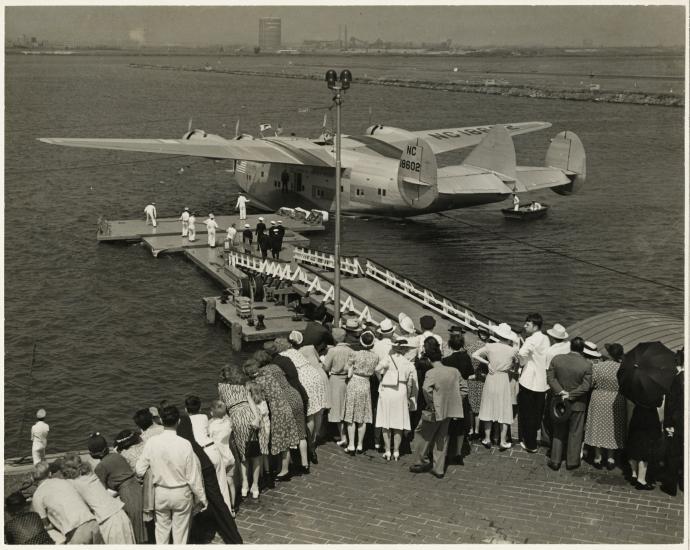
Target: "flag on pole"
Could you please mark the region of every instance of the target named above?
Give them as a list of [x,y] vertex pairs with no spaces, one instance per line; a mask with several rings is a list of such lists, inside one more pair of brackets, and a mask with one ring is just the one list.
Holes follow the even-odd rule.
[[270,124],[268,123],[264,123],[260,124],[260,132],[263,132],[268,130],[272,128]]

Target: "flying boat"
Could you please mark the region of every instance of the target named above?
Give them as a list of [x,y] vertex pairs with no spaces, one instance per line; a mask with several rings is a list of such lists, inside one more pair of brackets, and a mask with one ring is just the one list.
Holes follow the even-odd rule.
[[[573,131],[562,131],[552,138],[546,152],[544,166],[517,166],[513,136],[545,129],[552,125],[547,122],[533,121],[504,124],[412,131],[400,128],[380,125],[371,126],[361,135],[342,135],[341,140],[341,209],[343,213],[370,216],[409,217],[499,202],[515,194],[547,189],[561,195],[573,194],[584,182],[586,175],[586,155],[581,141]],[[332,133],[324,132],[316,139],[288,136],[255,137],[237,132],[233,139],[191,128],[179,139],[38,138],[43,142],[63,146],[189,156],[234,161],[234,178],[256,208],[273,211],[283,206],[309,208],[330,211],[335,210],[335,143]],[[437,155],[473,147],[461,164],[438,167]]]

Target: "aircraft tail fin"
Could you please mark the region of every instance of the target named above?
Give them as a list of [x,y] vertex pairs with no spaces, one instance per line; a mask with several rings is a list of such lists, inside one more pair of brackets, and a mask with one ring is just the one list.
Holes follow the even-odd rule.
[[463,164],[485,169],[496,173],[506,179],[514,181],[516,177],[516,156],[515,149],[512,138],[504,125],[495,125],[472,151],[466,158]]
[[570,131],[559,132],[551,141],[551,144],[547,150],[545,163],[547,167],[561,168],[571,181],[568,184],[551,188],[556,194],[567,195],[572,194],[575,190],[576,186],[583,184],[586,178],[586,155],[583,144],[577,135]]
[[427,142],[422,138],[414,138],[403,145],[401,158],[398,170],[398,189],[404,201],[411,207],[421,209],[426,208],[431,205],[438,195],[437,180],[437,166],[435,154]]

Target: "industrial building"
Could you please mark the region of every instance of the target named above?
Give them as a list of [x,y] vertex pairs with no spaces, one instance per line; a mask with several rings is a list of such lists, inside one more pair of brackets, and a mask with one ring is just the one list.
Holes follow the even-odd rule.
[[281,18],[270,18],[266,17],[259,20],[259,47],[261,52],[275,52],[281,49]]

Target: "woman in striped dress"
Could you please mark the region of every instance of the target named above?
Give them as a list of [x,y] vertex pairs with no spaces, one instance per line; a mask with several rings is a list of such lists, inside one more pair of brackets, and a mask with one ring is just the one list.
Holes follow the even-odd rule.
[[248,495],[249,487],[247,472],[247,461],[245,455],[246,445],[253,433],[256,419],[248,400],[248,395],[245,385],[249,379],[240,368],[228,365],[221,370],[218,386],[219,397],[226,405],[232,426],[232,437],[239,456],[241,477],[241,494],[244,498]]

